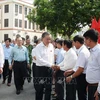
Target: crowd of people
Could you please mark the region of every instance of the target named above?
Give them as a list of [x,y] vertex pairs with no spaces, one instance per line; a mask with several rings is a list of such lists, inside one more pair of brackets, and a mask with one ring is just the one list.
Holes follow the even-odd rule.
[[37,39],[35,42],[35,48],[30,42],[30,37],[26,37],[26,43],[24,43],[22,38],[21,36],[17,36],[15,41],[14,44],[11,44],[11,39],[9,38],[5,39],[5,43],[4,44],[0,44],[0,73],[3,77],[2,85],[3,83],[4,85],[7,79],[7,86],[11,86],[12,74],[13,71],[14,75],[14,82],[16,90],[16,94],[19,95],[23,89],[23,86],[26,79],[29,82],[31,82],[32,77],[35,91],[35,100],[46,100],[51,100],[51,97],[52,85],[55,85],[54,94],[56,100],[76,100],[76,93],[78,97],[78,100],[100,100],[100,57],[100,46],[97,41],[98,41],[98,33],[95,29],[90,29],[84,33],[83,36],[77,35],[72,39],[74,40],[69,40],[57,39],[53,41],[51,36],[48,32],[44,32],[41,37],[41,39]]

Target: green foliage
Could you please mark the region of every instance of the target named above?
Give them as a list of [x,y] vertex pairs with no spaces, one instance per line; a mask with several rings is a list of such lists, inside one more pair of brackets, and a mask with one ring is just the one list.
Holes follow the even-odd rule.
[[28,16],[28,19],[33,22],[35,22],[40,25],[40,28],[43,29],[46,27],[51,31],[56,34],[57,33],[62,34],[63,36],[67,36],[66,35],[70,38],[73,33],[75,32],[73,31],[78,31],[83,27],[86,25],[90,25],[91,21],[91,19],[95,16],[97,18],[99,18],[100,14],[100,1],[97,2],[96,0],[95,1],[87,0],[36,0],[34,1],[35,9],[33,9],[32,14],[31,12]]

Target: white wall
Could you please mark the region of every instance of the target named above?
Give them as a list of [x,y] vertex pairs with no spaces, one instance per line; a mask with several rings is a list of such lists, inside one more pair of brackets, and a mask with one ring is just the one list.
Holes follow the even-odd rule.
[[27,34],[26,33],[25,31],[21,31],[18,33],[18,30],[4,30],[0,31],[0,42],[4,41],[4,34],[8,34],[8,37],[12,39],[12,40],[15,39],[16,35],[19,34],[22,35],[20,36],[25,38],[27,36],[25,35],[29,35],[31,39],[32,40],[34,36],[38,36],[36,37],[41,38],[42,33],[36,32],[27,32]]

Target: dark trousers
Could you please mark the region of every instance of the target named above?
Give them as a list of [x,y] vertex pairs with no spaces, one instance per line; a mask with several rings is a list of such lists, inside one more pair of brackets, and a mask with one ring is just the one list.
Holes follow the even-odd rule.
[[8,83],[11,83],[12,75],[12,70],[9,69],[8,59],[7,61],[6,59],[4,64],[3,71],[3,81],[5,81],[8,76]]
[[19,90],[21,89],[24,83],[25,78],[28,76],[27,71],[27,62],[25,61],[22,62],[14,61],[13,69],[14,71],[14,81],[16,89]]
[[97,86],[88,86],[88,100],[95,100],[95,99],[94,95],[97,89]]
[[70,83],[66,83],[66,100],[76,100],[76,87],[77,85],[76,78],[73,78]]
[[[31,67],[30,68],[29,67],[27,67],[28,76],[29,76],[29,78],[31,78]],[[31,65],[30,65],[31,66]]]
[[27,67],[27,71],[28,75],[27,79],[29,83],[31,80],[31,68]]
[[36,65],[37,64],[33,63],[32,68],[33,73],[33,77],[35,77],[37,73]]
[[64,72],[60,70],[55,73],[56,74],[55,77],[55,81],[56,79],[55,84],[55,90],[57,94],[57,96],[56,100],[64,100]]
[[36,77],[34,81],[36,92],[36,99],[34,100],[43,100],[43,92],[45,88],[45,95],[44,100],[51,100],[51,93],[52,79],[52,69],[44,66],[37,66],[37,70],[38,70],[37,76],[34,77]]
[[0,75],[0,80],[1,78],[1,73]]
[[33,81],[35,90],[36,90],[37,82],[36,82],[38,75],[38,68],[34,62],[32,66],[33,76]]
[[[78,97],[79,100],[87,100],[87,93],[86,89],[88,84],[87,85],[86,79],[86,75],[84,74],[79,75],[76,79],[77,81],[77,85]],[[90,98],[90,100],[91,100],[91,99]]]

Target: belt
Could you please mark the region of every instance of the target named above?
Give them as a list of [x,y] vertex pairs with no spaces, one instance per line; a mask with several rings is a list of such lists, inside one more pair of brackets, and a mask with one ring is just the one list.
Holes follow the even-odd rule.
[[4,59],[7,61],[8,61],[8,59]]
[[22,63],[27,61],[13,61],[17,63]]
[[98,83],[94,83],[92,84],[88,83],[88,86],[98,86]]

